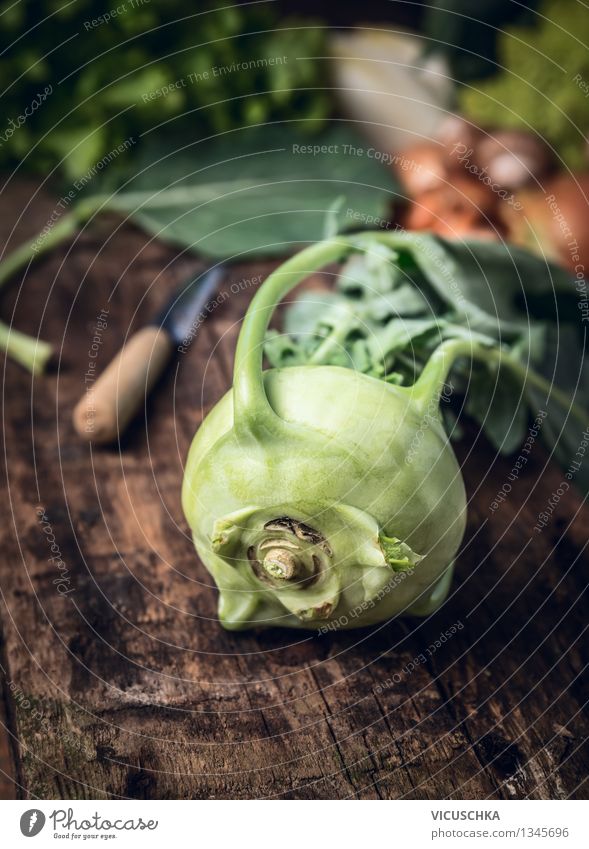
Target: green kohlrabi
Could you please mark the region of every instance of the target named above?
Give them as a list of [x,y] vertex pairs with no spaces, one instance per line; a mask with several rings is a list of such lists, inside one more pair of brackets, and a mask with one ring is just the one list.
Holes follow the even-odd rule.
[[[409,234],[379,233],[338,236],[304,249],[273,272],[257,292],[244,319],[236,352],[233,389],[211,411],[193,441],[184,475],[183,506],[200,557],[220,588],[219,617],[226,629],[276,626],[315,629],[332,626],[351,628],[377,623],[399,614],[428,615],[444,601],[451,582],[453,564],[465,530],[466,498],[461,472],[445,431],[439,407],[441,395],[447,392],[449,373],[477,361],[486,374],[504,373],[511,386],[551,393],[543,376],[522,364],[523,339],[530,340],[504,304],[501,330],[510,344],[500,345],[484,307],[474,305],[459,273],[466,261],[453,257],[443,242]],[[345,259],[364,262],[361,272],[372,280],[371,298],[362,299],[362,285],[351,272],[340,279],[339,294],[324,293],[324,306],[312,298],[299,304],[298,335],[278,346],[266,333],[276,304],[314,270]],[[272,363],[289,351],[293,365],[262,371],[264,344]],[[433,292],[430,278],[439,279],[442,260],[456,274]],[[581,426],[583,415],[555,388],[559,399]],[[409,270],[423,285],[408,289]],[[435,304],[443,318],[435,317],[427,305]]]

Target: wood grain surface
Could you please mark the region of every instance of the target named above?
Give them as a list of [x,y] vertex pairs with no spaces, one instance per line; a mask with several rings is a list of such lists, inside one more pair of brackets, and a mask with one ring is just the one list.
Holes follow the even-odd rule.
[[[489,446],[472,427],[457,448],[470,498],[468,529],[451,596],[440,611],[425,621],[400,620],[367,631],[310,635],[280,631],[236,634],[223,631],[215,618],[216,592],[194,552],[180,506],[180,484],[189,443],[203,416],[230,386],[232,357],[239,324],[259,275],[265,276],[273,265],[261,263],[233,268],[224,285],[230,296],[215,310],[190,348],[164,375],[141,417],[115,449],[94,448],[76,437],[70,413],[84,390],[91,342],[99,334],[96,373],[105,368],[126,335],[140,326],[199,262],[112,220],[91,225],[74,244],[42,260],[2,295],[2,314],[20,329],[52,341],[59,355],[50,375],[34,380],[19,366],[2,361],[5,470],[2,479],[0,657],[3,673],[0,721],[5,732],[0,738],[0,795],[33,798],[587,798],[589,769],[586,659],[588,514],[576,492],[568,492],[541,535],[531,529],[562,477],[538,444],[505,502],[494,513],[489,506],[513,468],[509,459],[495,459]],[[45,223],[56,201],[22,182],[2,195],[1,237],[4,246],[22,209],[32,201],[11,239],[13,245]],[[96,334],[97,318],[106,310],[106,327]]]

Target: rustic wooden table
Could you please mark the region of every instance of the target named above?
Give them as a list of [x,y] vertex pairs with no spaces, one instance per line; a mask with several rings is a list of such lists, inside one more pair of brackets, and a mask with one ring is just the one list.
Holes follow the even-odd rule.
[[[248,286],[217,309],[187,354],[168,372],[148,404],[147,417],[129,430],[118,450],[92,448],[76,439],[71,422],[71,409],[80,395],[98,315],[109,310],[98,348],[97,369],[105,366],[127,332],[151,315],[174,285],[199,264],[132,229],[105,222],[84,233],[72,248],[56,251],[31,270],[21,291],[17,279],[3,297],[2,313],[23,330],[52,340],[60,354],[59,366],[49,376],[34,380],[13,362],[3,367],[3,418],[6,471],[1,497],[1,664],[4,678],[0,703],[2,795],[33,798],[551,798],[587,798],[589,769],[586,662],[589,613],[586,558],[588,514],[571,490],[541,536],[530,532],[536,518],[562,477],[538,446],[501,509],[488,508],[512,467],[508,460],[495,460],[487,443],[472,429],[458,449],[470,498],[468,531],[452,595],[442,610],[425,622],[396,621],[374,630],[310,636],[280,631],[234,634],[222,631],[215,618],[216,592],[194,553],[178,498],[188,444],[202,417],[230,385],[232,355],[240,318],[253,292]],[[2,245],[36,187],[22,183],[2,196]],[[56,201],[36,195],[10,242],[14,245],[46,222]],[[270,263],[234,268],[225,286],[268,272]],[[429,656],[426,650],[445,630],[457,632]]]

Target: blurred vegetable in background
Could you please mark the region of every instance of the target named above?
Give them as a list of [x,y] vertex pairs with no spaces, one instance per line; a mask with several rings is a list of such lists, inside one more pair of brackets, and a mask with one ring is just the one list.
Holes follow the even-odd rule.
[[368,26],[343,32],[331,33],[328,40],[330,53],[333,58],[330,66],[340,103],[345,114],[357,120],[364,134],[383,150],[396,152],[422,138],[432,137],[445,117],[455,96],[447,62],[440,54],[424,57],[425,41],[416,34]]
[[448,117],[437,131],[437,138],[419,143],[405,149],[395,162],[395,169],[412,202],[401,221],[408,230],[427,230],[452,239],[458,239],[464,236],[493,239],[504,236],[532,250],[560,260],[560,252],[551,250],[544,240],[527,234],[530,222],[523,210],[522,198],[535,191],[543,196],[534,207],[534,217],[540,204],[547,208],[540,210],[542,220],[553,213],[545,201],[545,194],[539,186],[546,187],[555,168],[555,158],[546,144],[535,134],[520,130],[483,131],[457,115]]
[[69,3],[46,0],[22,0],[18,3],[3,3],[0,78],[4,81],[2,120],[0,124],[0,166],[5,168],[23,160],[23,167],[46,175],[58,166],[69,180],[75,179],[128,138],[138,136],[168,120],[178,118],[166,130],[189,131],[194,138],[283,117],[304,116],[309,124],[322,123],[330,109],[325,92],[313,88],[323,83],[320,61],[312,57],[324,55],[322,29],[314,21],[279,20],[271,4],[248,4],[243,7],[212,0],[195,5],[189,0],[168,0],[164,3],[130,0],[117,5],[108,0],[79,0]]
[[535,26],[511,26],[500,34],[498,47],[500,70],[494,77],[475,87],[463,89],[460,96],[461,109],[467,117],[483,125],[504,128],[533,130],[553,145],[559,157],[571,168],[579,167],[585,162],[586,137],[589,126],[587,96],[589,89],[589,16],[586,5],[572,0],[545,0],[539,8]]
[[[99,176],[92,183],[92,193],[84,192],[68,206],[56,206],[56,217],[37,234],[0,261],[0,287],[22,268],[78,233],[79,229],[101,212],[118,212],[161,239],[211,258],[281,255],[321,235],[328,211],[335,214],[334,203],[345,193],[348,217],[347,226],[387,221],[399,187],[391,172],[362,145],[362,139],[346,126],[334,126],[310,139],[301,133],[307,122],[303,119],[274,126],[237,128],[218,138],[192,142],[151,137],[134,157],[132,168],[112,168],[107,178]],[[42,372],[50,354],[50,346],[10,330],[0,322],[0,347],[35,373]]]

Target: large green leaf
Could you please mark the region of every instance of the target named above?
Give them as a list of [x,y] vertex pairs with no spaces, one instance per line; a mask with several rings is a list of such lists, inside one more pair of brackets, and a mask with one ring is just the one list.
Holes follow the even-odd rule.
[[321,237],[327,215],[339,197],[346,196],[340,219],[344,226],[388,218],[397,187],[391,172],[374,158],[374,151],[345,126],[334,128],[319,136],[304,137],[287,123],[279,126],[247,128],[224,134],[214,139],[179,147],[172,144],[155,143],[134,162],[135,174],[108,202],[109,207],[130,216],[137,224],[160,238],[214,258],[232,257],[242,255],[279,255]]

